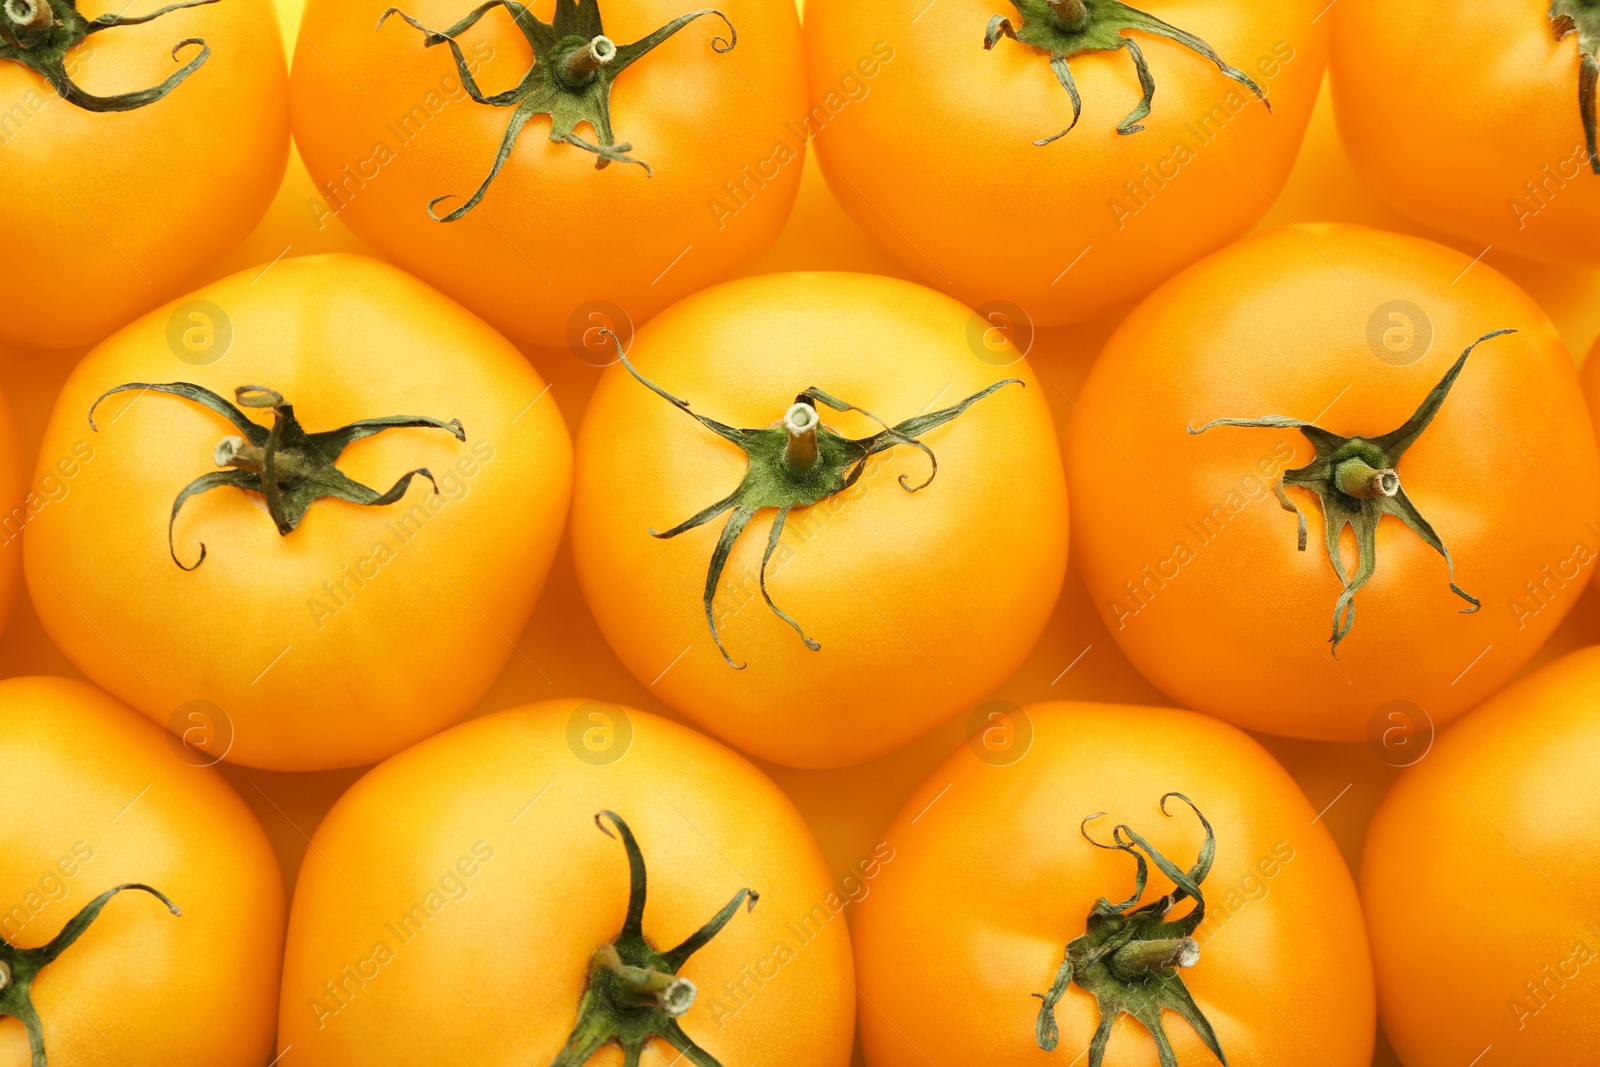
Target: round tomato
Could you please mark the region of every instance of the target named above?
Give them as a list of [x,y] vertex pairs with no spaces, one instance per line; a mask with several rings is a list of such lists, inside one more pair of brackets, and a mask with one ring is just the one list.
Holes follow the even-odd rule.
[[854,919],[863,1044],[870,1067],[910,1067],[930,1062],[1011,1065],[1083,1062],[1128,1067],[1162,1064],[1223,1062],[1238,1067],[1368,1067],[1375,1037],[1371,966],[1355,886],[1333,841],[1291,778],[1259,745],[1232,727],[1190,712],[1116,705],[1052,703],[1000,712],[1011,741],[1003,747],[974,744],[956,751],[911,797],[885,836],[893,854]]
[[169,295],[185,278],[244,238],[270,204],[283,174],[289,145],[286,63],[273,6],[268,0],[195,0],[158,7],[100,0],[8,0],[0,9],[0,151],[4,151],[6,193],[0,206],[0,232],[6,233],[6,254],[0,258],[0,286],[9,296],[0,331],[2,339],[50,349],[96,341]]
[[358,256],[294,258],[224,280],[135,323],[91,351],[66,382],[45,433],[38,468],[63,482],[61,497],[35,515],[25,540],[25,569],[37,612],[55,643],[92,679],[218,758],[274,769],[320,769],[374,762],[452,722],[477,702],[511,654],[548,571],[560,535],[570,484],[570,441],[547,387],[514,347],[469,313],[393,267]]
[[737,0],[665,21],[679,9],[643,0],[539,0],[533,3],[415,0],[386,15],[392,0],[309,0],[291,82],[295,137],[327,206],[313,209],[340,218],[374,247],[470,307],[513,336],[546,345],[583,344],[583,332],[594,323],[630,329],[673,301],[738,271],[775,240],[796,199],[807,135],[798,20],[793,0]]
[[[1370,828],[1361,874],[1361,894],[1370,926],[1381,1017],[1385,1032],[1407,1067],[1460,1067],[1492,1048],[1493,1062],[1510,1067],[1584,1064],[1593,1060],[1592,1036],[1600,1027],[1600,996],[1590,980],[1600,963],[1600,782],[1593,757],[1600,742],[1600,647],[1573,653],[1505,689],[1442,735],[1426,758],[1405,773],[1387,795]],[[1471,967],[1440,966],[1440,946],[1471,945]]]
[[991,691],[1021,665],[1050,615],[1063,579],[1067,545],[1067,501],[1051,416],[1041,385],[1014,347],[962,304],[908,282],[859,274],[764,275],[703,291],[657,317],[639,333],[627,363],[610,366],[594,391],[580,433],[573,513],[573,550],[580,583],[605,636],[630,671],[676,709],[746,751],[789,766],[826,767],[859,763],[890,751]]
[[975,305],[1000,298],[1017,302],[1035,322],[1048,325],[1084,321],[1136,299],[1170,274],[1246,232],[1264,214],[1289,175],[1319,89],[1326,58],[1326,27],[1315,20],[1321,0],[1260,4],[1165,0],[1147,14],[1111,0],[879,0],[810,0],[806,14],[807,63],[819,157],[833,191],[855,220],[928,283]]
[[1250,238],[1180,274],[1141,304],[1109,340],[1081,392],[1068,434],[1068,483],[1082,510],[1076,551],[1089,591],[1121,648],[1149,678],[1177,701],[1248,728],[1312,739],[1353,741],[1397,710],[1441,724],[1483,699],[1523,665],[1575,603],[1600,551],[1600,456],[1570,356],[1542,309],[1503,276],[1459,253],[1422,240],[1339,224],[1276,229]]
[[622,1045],[630,1065],[770,1063],[776,1067],[842,1067],[849,1062],[853,1029],[852,961],[843,902],[800,815],[772,782],[739,756],[677,724],[599,701],[561,700],[514,709],[458,726],[387,761],[353,786],[321,823],[295,890],[282,989],[280,1039],[306,1067],[467,1062],[484,1067],[531,1063],[587,1064],[604,1045]]
[[56,678],[14,678],[0,682],[0,797],[7,813],[0,840],[0,989],[0,1024],[0,1062],[106,1067],[148,1063],[257,1067],[271,1058],[284,918],[283,886],[272,850],[256,819],[216,773],[191,761],[194,754],[106,695],[80,682]]
[[1433,0],[1344,0],[1329,12],[1333,25],[1331,69],[1334,105],[1345,149],[1361,174],[1397,209],[1425,224],[1470,242],[1545,260],[1600,267],[1600,155],[1596,149],[1595,114],[1596,48],[1600,43],[1600,12],[1587,0],[1515,0],[1488,8],[1472,3],[1439,4]]

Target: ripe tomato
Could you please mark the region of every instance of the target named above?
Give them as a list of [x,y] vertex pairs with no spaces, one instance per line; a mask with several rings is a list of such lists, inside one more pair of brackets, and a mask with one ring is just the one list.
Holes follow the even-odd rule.
[[[1468,1063],[1492,1045],[1494,1062],[1511,1067],[1589,1063],[1600,1018],[1600,997],[1592,987],[1593,970],[1599,966],[1600,781],[1594,773],[1594,753],[1600,741],[1600,647],[1568,655],[1500,692],[1441,736],[1427,757],[1404,774],[1387,795],[1370,828],[1360,885],[1371,932],[1381,1017],[1387,1035],[1407,1067],[1443,1067]],[[1472,967],[1439,966],[1439,945],[1471,945]]]
[[[1467,241],[1546,260],[1600,267],[1600,156],[1595,155],[1593,86],[1600,71],[1594,60],[1600,16],[1586,0],[1514,0],[1485,9],[1475,4],[1439,4],[1430,0],[1346,0],[1332,10],[1332,83],[1339,129],[1348,154],[1364,177],[1397,209],[1419,221]],[[1562,13],[1571,13],[1577,32],[1561,33]]]
[[[1182,1065],[1223,1061],[1236,1067],[1367,1067],[1375,1039],[1372,974],[1356,890],[1336,846],[1289,775],[1259,745],[1232,727],[1187,711],[1115,705],[1052,703],[1010,710],[1007,725],[1020,740],[1004,751],[975,745],[957,750],[910,798],[885,836],[895,855],[854,919],[862,1040],[870,1067],[940,1063],[1010,1065],[1082,1062],[1154,1066],[1162,1030]],[[1115,961],[1090,949],[1127,939]],[[1064,948],[1073,944],[1070,983],[1062,982]],[[1158,1026],[1116,1015],[1118,1007],[1137,1011]],[[1200,1037],[1209,1023],[1219,1055]]]
[[[1085,383],[1068,436],[1068,482],[1081,507],[1077,551],[1088,589],[1123,651],[1172,698],[1247,728],[1320,740],[1357,740],[1396,700],[1442,724],[1494,691],[1528,659],[1577,600],[1600,547],[1600,459],[1570,357],[1552,324],[1533,301],[1500,274],[1438,244],[1351,226],[1318,224],[1254,235],[1181,274],[1148,298],[1113,335]],[[1349,585],[1334,572],[1323,515],[1329,508],[1338,516],[1336,545]],[[1352,454],[1367,483],[1333,487]],[[1281,479],[1303,526],[1273,498]],[[1289,419],[1257,429],[1227,420]]]
[[[154,719],[184,732],[197,713],[216,729],[195,742],[207,752],[253,766],[292,770],[358,765],[383,757],[448,724],[473,705],[501,670],[538,594],[558,542],[570,486],[570,440],[544,384],[516,350],[480,320],[393,267],[351,255],[291,259],[226,279],[133,324],[88,354],[64,386],[41,446],[40,472],[63,462],[67,494],[35,516],[25,541],[25,570],[45,630],[83,672]],[[190,382],[216,393],[208,405],[151,388],[105,394],[129,383]],[[263,477],[272,426],[286,425],[272,478]],[[360,420],[398,420],[325,437]],[[224,413],[236,398],[250,415]]]
[[[834,193],[858,223],[932,285],[974,304],[1002,297],[1019,303],[1038,324],[1082,322],[1133,300],[1175,271],[1248,231],[1287,180],[1321,84],[1327,49],[1320,0],[1257,4],[1172,0],[1150,5],[1163,22],[1109,0],[940,0],[882,0],[867,6],[850,0],[810,0],[805,21],[808,71],[819,157]],[[1059,28],[1075,3],[1090,28],[1073,34]]]
[[0,258],[0,286],[8,294],[6,315],[0,318],[0,338],[39,347],[69,347],[93,342],[170,295],[181,281],[245,237],[266,209],[283,174],[289,144],[286,64],[273,6],[266,0],[200,0],[163,6],[94,0],[9,0],[0,11],[0,138],[6,194],[0,204],[0,232],[6,233],[6,255]]
[[[616,1000],[630,993],[643,1007],[622,1013],[630,1064],[771,1064],[780,1067],[842,1067],[849,1061],[853,1028],[852,963],[842,901],[799,814],[778,788],[741,757],[681,726],[613,704],[563,699],[522,707],[463,724],[390,759],[353,786],[321,823],[295,889],[282,992],[280,1039],[306,1067],[467,1062],[477,1065],[615,1062],[592,1053],[615,1033]],[[655,979],[622,971],[653,963]],[[686,1041],[704,1053],[683,1055]]]
[[[279,972],[284,918],[283,888],[271,847],[253,815],[215,772],[178,758],[193,755],[115,700],[83,683],[59,678],[14,678],[0,682],[0,799],[7,813],[0,854],[0,1016],[0,1063],[30,1063],[30,1030],[37,1040],[31,1062],[78,1067],[125,1067],[128,1063],[205,1064],[209,1067],[257,1067],[273,1057],[274,985]],[[26,1024],[32,1005],[38,1026]]]
[[[720,9],[665,23],[680,30],[643,56],[632,44],[653,35],[678,8],[642,0],[473,4],[468,0],[403,0],[398,15],[383,17],[392,0],[310,0],[291,78],[295,136],[327,207],[373,246],[519,338],[559,346],[593,322],[643,321],[669,303],[731,274],[758,256],[776,237],[794,204],[805,150],[805,100],[798,20],[792,0],[728,0]],[[587,74],[563,62],[573,48],[587,55],[591,38],[610,60]],[[560,113],[554,137],[548,111]]]
[[[573,551],[580,582],[601,629],[627,668],[675,709],[746,751],[788,766],[827,767],[858,763],[888,752],[986,694],[1018,668],[1040,633],[1058,596],[1067,556],[1067,503],[1053,425],[1040,382],[1005,338],[986,348],[984,321],[953,300],[905,281],[862,275],[816,273],[755,277],[706,290],[658,316],[638,334],[628,367],[611,366],[596,387],[580,431],[573,514]],[[815,436],[816,465],[797,475],[785,469],[795,419]],[[693,415],[721,422],[700,426],[670,401],[688,397]],[[884,428],[890,423],[907,427],[902,438]]]

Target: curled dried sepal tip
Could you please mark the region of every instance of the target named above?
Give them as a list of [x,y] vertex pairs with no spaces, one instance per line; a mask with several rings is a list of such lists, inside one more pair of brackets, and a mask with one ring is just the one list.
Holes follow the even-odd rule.
[[83,109],[94,112],[114,112],[134,110],[161,100],[206,62],[212,52],[203,38],[187,38],[174,45],[171,54],[176,63],[179,50],[191,45],[200,45],[200,53],[155,87],[111,96],[92,95],[77,85],[67,71],[67,54],[90,35],[110,28],[148,23],[173,11],[216,3],[220,0],[190,0],[165,6],[147,14],[134,16],[108,13],[89,21],[77,11],[77,0],[3,0],[0,4],[0,58],[21,63],[45,78],[62,98]]
[[[639,41],[620,46],[604,34],[598,0],[557,0],[551,24],[541,21],[517,0],[487,0],[447,30],[434,30],[397,8],[390,8],[379,18],[379,28],[394,14],[422,33],[425,47],[448,44],[464,87],[472,100],[485,105],[514,109],[489,174],[465,204],[440,217],[434,210],[437,204],[458,194],[443,194],[428,203],[428,214],[437,222],[456,222],[478,205],[508,159],[523,128],[533,116],[546,115],[551,119],[549,139],[595,153],[597,170],[615,162],[635,163],[651,174],[649,165],[628,155],[633,145],[614,140],[609,109],[611,84],[620,73],[690,23],[706,15],[717,15],[727,27],[729,36],[713,35],[710,46],[718,53],[728,52],[737,44],[737,33],[728,17],[717,9],[703,9],[681,15]],[[534,53],[534,64],[515,87],[493,95],[483,95],[457,39],[496,7],[504,8],[512,17]],[[586,141],[574,131],[585,122],[595,131],[596,142]]]
[[[386,506],[402,498],[415,476],[425,477],[438,494],[437,484],[428,468],[416,468],[404,474],[383,493],[347,477],[336,465],[339,455],[354,441],[396,428],[431,428],[447,430],[459,441],[467,440],[460,420],[445,421],[421,416],[393,416],[362,420],[331,431],[307,433],[295,417],[292,406],[277,391],[258,385],[241,386],[234,391],[238,407],[212,391],[191,383],[127,383],[106,391],[90,406],[89,423],[95,431],[94,411],[107,396],[126,391],[152,391],[176,396],[202,405],[232,422],[244,434],[224,437],[215,448],[212,457],[217,466],[230,468],[201,475],[182,489],[174,501],[169,518],[169,551],[175,563],[184,570],[196,570],[207,556],[203,542],[195,564],[185,566],[177,557],[172,533],[179,513],[188,498],[215,488],[229,486],[261,494],[281,536],[293,532],[313,502],[329,497],[364,506]],[[274,423],[270,429],[251,421],[241,408],[271,409]]]
[[1024,43],[1048,55],[1051,68],[1073,104],[1073,120],[1064,130],[1033,142],[1044,147],[1069,133],[1081,119],[1082,100],[1067,60],[1084,52],[1126,49],[1132,59],[1143,95],[1135,109],[1117,126],[1117,133],[1127,136],[1145,129],[1141,121],[1150,114],[1156,85],[1141,48],[1127,33],[1141,32],[1174,40],[1216,64],[1224,75],[1248,88],[1271,112],[1271,104],[1257,83],[1241,70],[1228,64],[1203,39],[1116,0],[1011,0],[1024,19],[1019,27],[1007,16],[994,15],[988,23],[983,48],[992,49],[1003,36]]
[[[748,665],[734,662],[724,646],[717,628],[713,604],[720,578],[737,538],[760,510],[776,509],[759,573],[759,589],[772,612],[794,629],[808,649],[818,652],[821,644],[807,636],[797,621],[775,604],[766,587],[767,567],[777,548],[789,514],[795,508],[813,505],[854,486],[871,457],[901,445],[919,449],[931,463],[927,480],[913,486],[903,473],[897,481],[908,492],[916,493],[931,484],[939,469],[933,450],[917,438],[923,434],[956,418],[977,402],[1009,384],[1025,385],[1019,378],[999,381],[951,407],[913,417],[891,427],[877,416],[812,386],[799,394],[780,422],[767,427],[738,429],[691,411],[689,402],[676,397],[644,377],[628,359],[613,334],[620,362],[636,380],[745,452],[748,468],[739,485],[728,495],[666,532],[648,531],[653,537],[673,538],[731,511],[713,551],[702,598],[703,607],[714,641],[728,664],[738,670]],[[879,433],[860,439],[849,439],[822,423],[816,409],[819,404],[840,412],[855,411],[884,427]]]
[[[1316,495],[1323,510],[1326,554],[1344,589],[1336,600],[1331,638],[1333,655],[1353,626],[1356,593],[1369,581],[1376,569],[1376,532],[1382,515],[1396,517],[1446,560],[1450,590],[1470,604],[1462,614],[1477,612],[1482,603],[1455,583],[1452,557],[1441,539],[1405,493],[1396,468],[1401,457],[1432,422],[1476,346],[1490,339],[1518,331],[1504,328],[1487,333],[1469,344],[1438,384],[1428,394],[1408,421],[1394,431],[1375,437],[1343,437],[1299,419],[1282,416],[1215,419],[1199,427],[1187,427],[1190,434],[1200,434],[1216,426],[1286,428],[1299,429],[1316,450],[1311,464],[1284,472],[1272,488],[1281,506],[1298,518],[1298,550],[1306,551],[1308,539],[1307,518],[1286,494],[1285,486],[1303,487]],[[1346,525],[1353,529],[1359,555],[1355,574],[1347,574],[1343,565],[1340,538]]]
[[[1089,1067],[1102,1066],[1114,1021],[1120,1013],[1132,1016],[1152,1034],[1163,1067],[1175,1067],[1176,1060],[1162,1023],[1162,1011],[1171,1011],[1185,1019],[1224,1066],[1228,1063],[1210,1023],[1192,999],[1178,970],[1198,964],[1201,950],[1193,935],[1205,917],[1205,903],[1200,887],[1212,868],[1216,844],[1212,826],[1193,801],[1176,791],[1162,796],[1159,809],[1168,816],[1167,802],[1174,797],[1187,805],[1201,822],[1205,835],[1196,863],[1185,872],[1124,823],[1114,826],[1110,845],[1091,838],[1087,824],[1105,816],[1104,811],[1087,816],[1079,826],[1083,838],[1097,847],[1126,853],[1137,861],[1134,892],[1124,901],[1097,900],[1088,917],[1084,934],[1070,942],[1049,992],[1033,995],[1043,1001],[1036,1020],[1036,1041],[1043,1051],[1054,1051],[1060,1040],[1054,1009],[1073,983],[1095,997],[1101,1020],[1089,1045]],[[1147,884],[1150,862],[1174,884],[1174,891],[1139,907]],[[1177,920],[1166,917],[1184,899],[1193,899],[1193,907]]]

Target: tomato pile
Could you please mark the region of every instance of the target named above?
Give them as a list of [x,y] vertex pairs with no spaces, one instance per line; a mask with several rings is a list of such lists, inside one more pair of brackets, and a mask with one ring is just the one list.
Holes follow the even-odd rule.
[[1600,0],[1513,0],[1500,6],[1412,1],[732,0],[705,10],[629,0],[0,0],[0,1067],[672,1067],[1396,1067],[1581,1067],[1600,1025],[1600,441]]

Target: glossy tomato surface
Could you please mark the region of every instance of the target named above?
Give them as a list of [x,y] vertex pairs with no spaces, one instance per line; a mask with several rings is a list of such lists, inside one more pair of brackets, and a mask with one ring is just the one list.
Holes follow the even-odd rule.
[[[1091,596],[1121,648],[1144,673],[1173,698],[1247,728],[1311,739],[1355,741],[1396,707],[1441,725],[1493,692],[1529,658],[1577,601],[1600,550],[1600,469],[1590,420],[1567,349],[1540,307],[1505,277],[1462,254],[1425,241],[1346,225],[1309,225],[1258,234],[1193,267],[1158,290],[1123,322],[1095,363],[1068,430],[1068,481],[1079,509],[1077,553]],[[1296,516],[1281,508],[1271,487],[1314,457],[1311,442],[1297,429],[1226,426],[1190,433],[1213,419],[1285,416],[1346,437],[1387,435],[1407,422],[1468,346],[1487,332],[1516,329],[1478,344],[1430,423],[1394,467],[1401,488],[1453,558],[1455,584],[1482,605],[1477,611],[1451,588],[1452,573],[1441,554],[1390,514],[1377,521],[1372,579],[1355,594],[1356,617],[1335,649],[1333,614],[1343,586],[1329,561],[1322,504],[1308,488],[1285,490],[1307,522],[1304,552],[1299,549]],[[1356,536],[1346,527],[1339,554],[1350,576],[1360,560]]]
[[[133,889],[115,895],[78,939],[38,973],[31,986],[49,1064],[90,1067],[151,1063],[257,1067],[271,1059],[284,919],[283,891],[273,851],[255,818],[219,776],[133,711],[83,682],[33,676],[0,681],[0,798],[8,814],[0,834],[0,932],[11,947],[29,949],[48,944],[90,901],[119,884],[142,883],[161,891],[182,913],[176,917],[154,896]],[[29,1039],[20,1020],[0,1018],[0,1063],[29,1064]]]
[[[550,140],[551,120],[533,116],[480,204],[456,222],[435,222],[428,210],[435,197],[440,217],[460,208],[489,174],[517,108],[474,102],[446,46],[425,48],[423,34],[396,15],[378,25],[389,0],[311,0],[304,15],[292,89],[296,141],[326,203],[314,209],[338,217],[381,252],[477,311],[510,335],[545,345],[565,345],[594,321],[640,323],[675,300],[730,275],[760,254],[781,230],[796,196],[807,139],[802,126],[805,104],[798,21],[792,0],[733,0],[720,6],[738,39],[728,51],[729,25],[712,13],[696,20],[617,75],[611,94],[611,125],[638,164],[616,161],[597,171],[594,153]],[[468,72],[488,97],[515,89],[536,62],[527,40],[505,8],[496,8],[458,37]],[[641,0],[602,0],[604,33],[621,46],[645,37],[686,11]],[[426,27],[448,29],[477,6],[460,0],[417,0],[402,9]],[[540,0],[525,9],[540,21],[553,19],[555,0]],[[596,132],[585,123],[576,134],[593,143]]]
[[[746,887],[761,894],[753,910],[744,907],[677,972],[697,986],[696,1001],[679,1020],[684,1032],[723,1065],[758,1062],[780,1067],[841,1067],[849,1061],[853,1024],[851,951],[840,899],[799,813],[774,785],[741,757],[681,726],[613,704],[572,699],[529,705],[464,724],[394,757],[352,786],[319,828],[295,892],[283,989],[280,1038],[309,1067],[429,1064],[457,1060],[487,1067],[553,1061],[572,1030],[594,952],[618,936],[629,902],[629,864],[622,844],[596,827],[600,811],[617,813],[637,837],[648,879],[642,932],[658,950],[679,944]],[[639,1062],[646,1067],[685,1061],[665,1041],[651,1040]],[[596,1064],[623,1061],[614,1046],[591,1059]]]
[[[1068,942],[1082,935],[1096,900],[1122,901],[1134,890],[1135,862],[1128,855],[1087,842],[1081,830],[1105,844],[1123,823],[1184,871],[1196,862],[1206,836],[1199,819],[1181,801],[1162,797],[1176,791],[1191,799],[1215,830],[1215,864],[1199,885],[1207,909],[1196,931],[1199,960],[1180,972],[1194,1002],[1209,1021],[1228,1063],[1240,1067],[1366,1067],[1373,1051],[1374,1010],[1371,968],[1356,890],[1334,843],[1293,781],[1263,748],[1232,727],[1190,712],[1116,705],[1052,703],[1012,709],[995,727],[1012,731],[1006,746],[974,744],[960,748],[911,796],[885,836],[894,853],[855,920],[862,1040],[870,1067],[927,1064],[1046,1065],[1081,1061],[1100,1020],[1094,997],[1074,983],[1056,1007],[1060,1045],[1051,1053],[1040,1049],[1035,1028],[1043,992],[1051,987]],[[1113,1023],[1104,1062],[1110,1067],[1155,1067],[1155,1041],[1130,1015]],[[1164,1028],[1180,1064],[1215,1062],[1191,1026],[1169,1011]],[[1145,904],[1172,890],[1174,883],[1152,868]],[[1190,912],[1181,902],[1169,918]]]
[[1082,114],[1072,131],[1043,146],[1034,142],[1057,134],[1073,122],[1073,106],[1043,51],[1004,37],[986,52],[984,31],[997,12],[1021,24],[1020,10],[1001,0],[886,0],[868,5],[839,0],[810,0],[806,13],[807,65],[818,154],[831,188],[854,220],[928,284],[975,306],[999,298],[1018,304],[1036,324],[1084,322],[1134,300],[1179,269],[1243,234],[1263,215],[1289,175],[1322,79],[1328,43],[1317,0],[1265,4],[1176,1],[1136,6],[1203,39],[1266,94],[1273,111],[1210,61],[1173,40],[1136,31],[1130,35],[1146,58],[1158,92],[1139,132],[1119,135],[1117,127],[1142,99],[1139,77],[1126,49],[1071,55],[1067,64],[1082,102]]
[[[511,345],[463,308],[392,267],[356,256],[295,258],[224,280],[130,325],[87,356],[64,386],[40,451],[40,476],[65,460],[65,495],[35,516],[26,539],[26,567],[35,605],[49,635],[89,677],[180,734],[203,718],[204,751],[253,766],[296,771],[355,765],[379,759],[445,726],[474,705],[502,667],[542,585],[559,539],[569,490],[571,444],[544,382]],[[345,475],[382,493],[408,472],[422,469],[394,504],[367,507],[334,497],[312,502],[298,528],[281,535],[260,493],[225,485],[187,499],[167,536],[176,498],[194,479],[218,468],[212,451],[240,431],[220,414],[182,397],[136,389],[110,395],[88,416],[98,397],[119,385],[175,382],[195,383],[231,400],[237,386],[258,385],[282,394],[307,432],[325,432],[360,420],[402,415],[461,421],[464,441],[442,427],[396,428],[351,443],[336,461]],[[272,410],[248,409],[270,427]]]
[[[1437,1067],[1469,1061],[1492,1046],[1491,1056],[1508,1067],[1588,1063],[1592,1057],[1591,1035],[1600,1029],[1600,998],[1587,982],[1600,954],[1595,924],[1600,898],[1600,781],[1594,773],[1594,753],[1600,742],[1600,648],[1570,654],[1502,691],[1443,734],[1427,757],[1400,778],[1373,819],[1360,882],[1371,932],[1382,1025],[1407,1067]],[[1474,967],[1440,966],[1438,946],[1471,944]]]
[[[230,0],[173,11],[146,23],[113,27],[91,35],[67,54],[67,72],[85,92],[108,97],[156,86],[198,55],[201,45],[177,43],[199,38],[212,54],[164,98],[129,111],[88,111],[61,98],[41,75],[18,62],[0,61],[0,133],[5,195],[0,201],[0,230],[5,233],[6,254],[0,258],[0,287],[9,294],[0,339],[43,348],[73,347],[98,340],[171,295],[180,282],[244,238],[266,210],[284,172],[289,145],[286,68],[277,15],[270,0]],[[162,5],[140,3],[136,12],[121,0],[85,0],[77,6],[84,17],[146,14]]]
[[[843,766],[882,755],[986,695],[1025,659],[1055,605],[1067,559],[1067,504],[1053,424],[1039,379],[1008,343],[985,348],[983,321],[952,299],[907,282],[863,275],[817,273],[759,277],[715,287],[675,306],[639,332],[631,357],[640,373],[702,414],[738,428],[763,428],[782,418],[799,393],[812,385],[891,424],[950,406],[1006,379],[1017,379],[919,438],[938,461],[936,478],[914,493],[932,471],[929,456],[906,444],[875,456],[852,488],[791,513],[765,572],[767,592],[820,647],[814,650],[762,600],[761,572],[776,509],[760,510],[734,543],[712,609],[732,666],[714,644],[703,601],[713,551],[727,520],[721,517],[671,539],[654,538],[738,488],[748,465],[743,451],[675,408],[616,364],[597,385],[580,432],[573,516],[573,554],[584,593],[608,641],[631,672],[674,707],[722,739],[772,762],[808,767]],[[822,422],[854,440],[884,429],[862,412],[822,407]]]
[[1355,0],[1332,8],[1332,83],[1340,133],[1350,158],[1364,178],[1394,207],[1430,227],[1467,241],[1541,259],[1590,267],[1600,266],[1600,177],[1590,165],[1580,104],[1580,35],[1555,37],[1550,0],[1518,0],[1493,6],[1423,0]]

